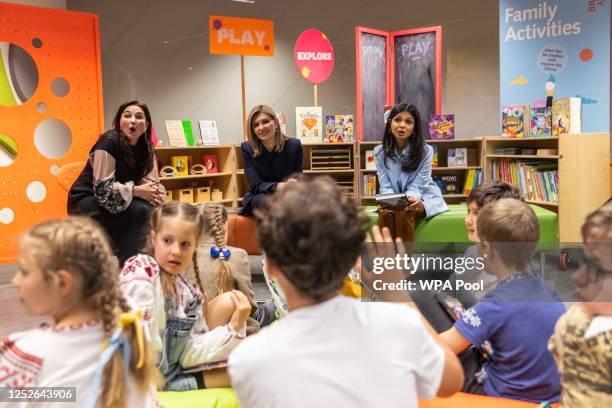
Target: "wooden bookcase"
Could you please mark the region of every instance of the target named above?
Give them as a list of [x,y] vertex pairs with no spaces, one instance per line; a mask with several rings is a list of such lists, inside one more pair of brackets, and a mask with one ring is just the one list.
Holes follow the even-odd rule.
[[[438,167],[432,168],[432,177],[447,175],[454,175],[458,176],[460,188],[463,189],[463,185],[468,172],[471,169],[475,170],[483,168],[482,159],[482,138],[475,138],[473,139],[441,140],[427,140],[428,144],[436,147],[438,151]],[[366,170],[366,151],[372,150],[381,142],[358,142],[356,148],[356,157],[357,161],[355,166],[357,170],[356,179],[359,194],[358,198],[361,204],[375,204],[375,196],[363,194],[362,181],[364,175],[372,174],[376,175],[376,170]],[[468,162],[468,166],[456,167],[448,167],[448,148],[466,148],[475,150],[476,154],[472,160]],[[458,203],[466,200],[467,196],[462,191],[456,194],[444,194],[444,198],[447,203]],[[377,181],[377,192],[378,190],[378,179]]]
[[[465,201],[468,195],[464,190],[464,184],[470,170],[478,170],[483,171],[482,154],[482,147],[483,143],[482,138],[474,138],[472,139],[434,140],[428,140],[427,143],[436,149],[438,158],[437,167],[432,167],[432,177],[441,176],[457,176],[460,191],[456,193],[446,194],[443,193],[444,200],[448,203],[457,203]],[[448,166],[448,151],[453,148],[465,148],[475,150],[475,155],[468,157],[467,166],[455,167]]]
[[222,199],[214,201],[229,206],[235,206],[236,175],[235,168],[235,150],[233,145],[182,147],[156,147],[156,152],[158,159],[161,163],[161,167],[166,166],[172,166],[172,156],[185,156],[190,157],[192,167],[195,164],[203,164],[203,155],[214,155],[217,160],[217,172],[213,173],[197,175],[190,174],[186,176],[160,177],[162,183],[167,190],[174,190],[194,188],[209,186],[213,189],[219,189],[222,193]]
[[[493,180],[497,178],[492,172],[493,162],[503,159],[511,161],[526,161],[534,164],[541,163],[556,165],[558,170],[558,201],[527,200],[527,202],[539,205],[558,212],[559,216],[559,241],[563,243],[581,242],[580,228],[587,214],[599,207],[609,198],[609,182],[610,142],[608,133],[585,133],[581,134],[564,134],[559,137],[527,138],[514,139],[499,137],[484,137],[484,148],[485,180]],[[495,154],[495,150],[502,148],[536,149],[536,154]],[[554,149],[556,154],[538,155],[537,149]]]

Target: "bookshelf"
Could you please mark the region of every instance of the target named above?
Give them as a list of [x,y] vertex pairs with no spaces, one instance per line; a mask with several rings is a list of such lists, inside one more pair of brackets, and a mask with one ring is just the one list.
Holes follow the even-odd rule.
[[[586,215],[604,203],[609,196],[610,175],[609,168],[610,158],[609,154],[610,144],[608,133],[585,133],[581,134],[564,134],[559,137],[523,138],[514,139],[499,137],[484,137],[484,171],[486,180],[502,179],[517,185],[525,196],[526,201],[559,212],[559,241],[563,243],[581,242],[580,227]],[[501,153],[503,148],[508,154]]]
[[367,169],[366,152],[373,151],[375,147],[382,142],[371,141],[367,142],[356,142],[355,153],[356,160],[355,164],[356,174],[357,191],[358,195],[356,196],[358,201],[361,205],[375,205],[375,195],[378,190],[379,186],[377,178],[377,172],[374,164],[374,169]]
[[176,147],[170,146],[156,147],[156,153],[158,160],[161,164],[160,168],[166,166],[173,166],[172,157],[181,156],[186,156],[190,163],[189,168],[195,164],[204,164],[204,156],[215,156],[217,163],[217,170],[215,173],[197,174],[191,174],[190,170],[188,175],[165,177],[160,177],[161,182],[168,191],[175,191],[174,195],[171,199],[178,199],[179,195],[179,190],[191,189],[193,193],[194,201],[197,195],[196,190],[202,187],[209,187],[211,191],[218,189],[222,195],[214,200],[212,196],[208,201],[220,203],[226,206],[235,206],[235,186],[236,182],[235,167],[235,150],[233,145],[227,144],[228,145],[206,146]]

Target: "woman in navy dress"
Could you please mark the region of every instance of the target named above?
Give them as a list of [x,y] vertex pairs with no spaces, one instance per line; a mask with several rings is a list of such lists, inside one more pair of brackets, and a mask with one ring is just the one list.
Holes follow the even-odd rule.
[[288,138],[282,134],[279,122],[274,111],[266,105],[259,105],[252,109],[248,118],[248,141],[241,143],[241,150],[244,166],[244,171],[250,190],[244,195],[241,215],[253,215],[253,210],[262,204],[265,197],[282,188],[288,183],[296,181],[291,175],[303,172],[303,151],[301,143],[298,139]]

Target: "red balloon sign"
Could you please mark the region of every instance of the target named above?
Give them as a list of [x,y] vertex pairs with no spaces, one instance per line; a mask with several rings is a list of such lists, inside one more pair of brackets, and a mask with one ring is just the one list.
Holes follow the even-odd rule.
[[299,72],[305,79],[314,84],[318,84],[323,82],[328,79],[333,69],[334,61],[334,53],[332,44],[325,34],[318,30],[314,29],[310,29],[305,31],[301,34],[296,42],[294,49],[294,57]]

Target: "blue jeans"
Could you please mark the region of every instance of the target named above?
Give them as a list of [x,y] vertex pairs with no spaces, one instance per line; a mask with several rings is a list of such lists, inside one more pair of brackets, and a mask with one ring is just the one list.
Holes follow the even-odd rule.
[[[198,384],[193,374],[183,374],[180,362],[180,358],[184,352],[190,337],[191,331],[196,321],[196,314],[193,312],[202,305],[202,299],[196,298],[185,310],[186,318],[179,318],[175,317],[167,319],[164,337],[162,358],[158,367],[165,380],[164,391],[181,391],[194,390],[198,389]],[[169,316],[172,311],[172,299],[165,299],[165,306],[166,316]]]

